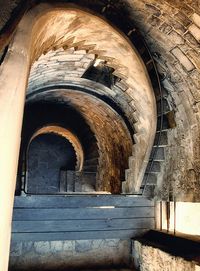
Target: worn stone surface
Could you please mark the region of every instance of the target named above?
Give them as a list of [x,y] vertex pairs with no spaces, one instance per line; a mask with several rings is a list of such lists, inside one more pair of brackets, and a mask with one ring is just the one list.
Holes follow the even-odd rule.
[[[200,90],[199,81],[199,52],[200,46],[198,40],[200,7],[198,1],[167,1],[129,1],[128,0],[130,13],[135,23],[141,32],[149,47],[154,56],[155,61],[159,72],[163,78],[161,82],[163,90],[175,113],[176,128],[172,129],[168,134],[168,146],[165,154],[166,160],[163,164],[163,173],[158,178],[157,198],[162,199],[167,199],[173,195],[179,200],[183,200],[198,201],[200,188],[198,163],[199,159],[199,105],[198,107]],[[156,25],[152,19],[152,15],[158,19]]]
[[[174,132],[171,133],[168,151],[168,156],[164,168],[164,181],[160,179],[158,192],[158,196],[165,198],[169,196],[168,190],[170,186],[175,186],[175,190],[178,189],[176,194],[181,196],[182,199],[190,199],[197,200],[199,188],[199,168],[198,164],[200,151],[199,148],[199,108],[198,104],[200,100],[199,91],[200,91],[199,78],[199,71],[200,67],[199,58],[199,17],[200,11],[199,2],[187,0],[181,1],[173,1],[169,0],[161,1],[150,0],[134,1],[128,0],[126,1],[120,1],[113,3],[109,3],[109,7],[121,8],[122,7],[128,10],[129,16],[140,31],[148,46],[153,54],[159,71],[164,75],[164,79],[161,83],[163,88],[166,92],[172,106],[176,113],[176,120],[177,126]],[[10,12],[16,5],[13,1],[8,1],[3,10],[6,12],[3,15],[5,21],[9,18]],[[174,50],[182,51],[183,56],[177,58],[173,55]],[[108,9],[107,4],[101,2],[102,12],[106,12]],[[192,177],[192,187],[188,182]],[[177,180],[177,176],[181,179],[181,183]],[[193,197],[191,194],[191,189],[194,193]],[[96,4],[100,5],[98,1],[95,1]],[[180,150],[185,146],[185,150]]]
[[[61,89],[49,93],[45,93],[45,100],[50,102],[57,101],[57,96],[62,97],[63,102],[70,104],[79,111],[89,125],[94,133],[97,140],[99,155],[96,187],[96,191],[105,191],[115,193],[119,193],[121,190],[121,183],[124,179],[124,172],[128,165],[128,158],[131,154],[132,140],[129,132],[123,121],[122,117],[118,115],[115,111],[97,98],[78,91],[65,91]],[[31,100],[35,102],[44,100],[44,93],[35,95]],[[91,168],[84,164],[83,170],[87,171],[91,171]]]
[[95,265],[95,270],[102,267],[113,268],[116,266],[127,267],[130,263],[130,240],[108,239],[103,240],[90,240],[62,241],[40,242],[26,242],[12,243],[10,257],[10,270],[47,270],[54,268],[58,270],[65,267],[67,271],[70,268],[93,268]]
[[137,269],[137,270],[146,271],[161,271],[159,270],[166,271],[175,271],[179,270],[184,271],[195,271],[196,265],[194,262],[184,260],[183,258],[174,256],[169,254],[165,252],[160,249],[145,245],[142,244],[138,241],[134,241],[133,246],[133,260]]

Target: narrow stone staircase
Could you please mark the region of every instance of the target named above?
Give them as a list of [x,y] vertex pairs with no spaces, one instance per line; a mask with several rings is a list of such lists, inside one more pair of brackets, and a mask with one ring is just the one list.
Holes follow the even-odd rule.
[[162,174],[162,167],[164,166],[165,158],[165,152],[166,148],[168,145],[168,130],[172,128],[173,128],[169,121],[169,116],[172,112],[168,101],[165,97],[158,97],[157,100],[157,113],[158,117],[157,122],[157,131],[155,136],[154,145],[151,152],[149,162],[147,166],[143,181],[142,183],[140,192],[143,192],[145,196],[150,197],[150,198],[154,196],[154,192],[158,181],[159,176],[163,175]]

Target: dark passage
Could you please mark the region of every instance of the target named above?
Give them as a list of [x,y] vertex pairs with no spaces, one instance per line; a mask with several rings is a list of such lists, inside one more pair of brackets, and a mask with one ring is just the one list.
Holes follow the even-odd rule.
[[52,133],[50,134],[45,134],[38,136],[31,142],[28,153],[28,162],[27,185],[27,192],[35,194],[48,193],[53,193],[59,191],[60,179],[60,174],[62,170],[75,170],[76,162],[76,155],[72,145],[68,140],[61,136]]

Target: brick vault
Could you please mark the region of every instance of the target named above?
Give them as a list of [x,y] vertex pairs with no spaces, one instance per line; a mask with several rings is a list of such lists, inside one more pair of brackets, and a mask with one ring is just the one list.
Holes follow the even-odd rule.
[[[198,202],[200,193],[199,167],[200,155],[200,132],[199,117],[200,85],[199,74],[200,8],[198,0],[187,0],[181,1],[159,0],[81,1],[77,0],[63,1],[10,1],[2,3],[0,11],[0,132],[1,145],[0,160],[0,209],[4,218],[0,230],[2,237],[2,252],[6,246],[2,269],[4,271],[7,267],[9,231],[12,215],[14,192],[19,204],[20,208],[30,204],[31,208],[39,208],[34,200],[36,195],[42,196],[61,196],[60,200],[68,195],[122,196],[128,196],[163,201],[183,201]],[[13,237],[29,228],[21,222],[20,227],[14,219]],[[129,233],[128,222],[107,227],[121,227]],[[114,251],[122,245],[124,249],[129,244],[117,242]],[[122,208],[129,207],[115,202],[113,208]],[[66,246],[81,245],[76,243],[62,244]],[[39,253],[33,244],[32,253]],[[110,247],[109,241],[101,247]],[[27,204],[21,204],[26,196]],[[93,250],[96,244],[89,245]],[[47,234],[49,227],[43,229]],[[51,242],[55,240],[36,240]],[[148,220],[150,228],[153,222]],[[97,225],[98,230],[104,230]]]

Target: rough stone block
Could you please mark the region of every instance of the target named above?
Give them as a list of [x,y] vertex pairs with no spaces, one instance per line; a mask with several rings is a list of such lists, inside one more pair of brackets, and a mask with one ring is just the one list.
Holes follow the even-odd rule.
[[82,252],[90,251],[92,248],[92,242],[94,241],[84,240],[78,240],[80,241],[75,241],[75,251],[79,253]]
[[158,27],[162,22],[159,18],[153,15],[149,17],[147,22],[153,26],[157,26]]
[[124,81],[118,81],[120,82],[116,82],[116,86],[118,86],[122,91],[126,91],[129,87]]
[[75,241],[71,241],[67,240],[69,241],[64,241],[63,244],[63,251],[74,251],[75,249]]
[[25,242],[21,243],[23,244],[22,251],[23,254],[31,251],[34,249],[34,242],[30,241]]
[[195,87],[196,88],[191,88],[190,91],[191,92],[193,97],[196,102],[199,102],[200,100],[200,95],[199,90]]
[[165,22],[159,27],[159,30],[165,34],[169,34],[172,29],[172,27],[168,24]]
[[177,47],[175,47],[175,48],[171,50],[171,52],[178,60],[183,67],[189,72],[195,69],[195,66],[193,64],[185,54]]
[[197,41],[200,41],[200,28],[198,27],[194,24],[193,24],[188,28],[190,32],[193,36],[194,36]]
[[199,43],[198,42],[190,32],[186,32],[184,36],[187,41],[192,45],[196,47],[200,46],[199,45]]
[[191,18],[192,18],[193,21],[196,25],[197,26],[200,28],[200,15],[199,15],[196,13],[194,13]]
[[20,256],[22,253],[22,242],[11,242],[11,246],[10,255],[16,257]]
[[80,55],[74,54],[72,55],[65,55],[55,56],[55,59],[59,61],[59,62],[72,61],[80,61],[83,56],[84,55]]
[[198,54],[195,50],[191,50],[187,52],[188,58],[190,58],[190,59],[198,70],[200,71],[200,54]]
[[189,15],[190,17],[193,12],[194,12],[192,8],[188,5],[184,3],[183,4],[183,5],[180,10],[182,11],[180,12],[182,12],[187,16],[189,17]]
[[[133,243],[132,254],[133,252],[133,261],[137,270],[166,271],[168,270],[173,271],[193,271],[197,270],[195,261],[188,260],[187,257],[183,258],[182,253],[178,252],[176,256],[174,255],[173,251],[169,249],[169,244],[166,250],[166,245],[162,245],[158,246],[155,245],[156,242],[160,243],[162,240],[160,236],[155,238],[154,245],[152,241],[147,241],[144,239],[134,240]],[[186,244],[185,247],[183,242],[183,247],[180,246],[180,249],[183,251],[188,248]]]
[[51,251],[52,253],[56,253],[62,251],[63,249],[63,241],[53,241],[50,243],[51,247]]
[[180,23],[176,21],[172,21],[171,25],[172,25],[175,30],[181,34],[181,35],[185,33],[187,29],[186,28],[185,26]]
[[174,30],[170,32],[169,35],[168,34],[170,41],[171,39],[172,44],[183,45],[185,42],[181,35],[175,31]]
[[35,242],[34,244],[35,252],[39,254],[49,253],[51,251],[50,242],[46,241],[47,242],[40,241],[42,242]]
[[186,27],[187,27],[191,24],[191,20],[183,13],[180,11],[177,13],[176,13],[174,18],[177,20]]
[[78,50],[73,52],[75,53],[73,54],[82,55],[86,54],[86,50]]
[[152,4],[145,4],[146,8],[150,10],[150,12],[154,14],[154,15],[158,17],[159,15],[160,17],[161,13],[160,9],[156,6]]

